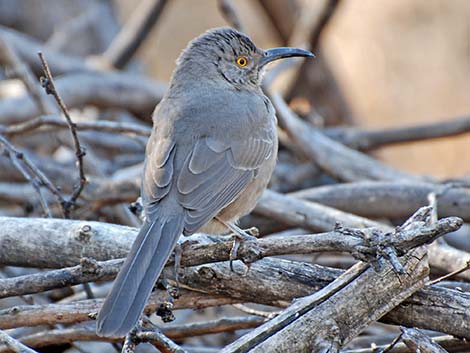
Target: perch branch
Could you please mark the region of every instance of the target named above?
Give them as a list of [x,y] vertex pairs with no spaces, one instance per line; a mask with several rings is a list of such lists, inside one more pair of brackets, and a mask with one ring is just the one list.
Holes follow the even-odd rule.
[[[266,258],[252,264],[250,272],[244,278],[234,274],[227,263],[220,263],[195,267],[184,267],[180,273],[180,285],[200,291],[225,296],[226,303],[232,301],[238,302],[243,301],[272,305],[285,305],[295,297],[302,297],[323,287],[342,272],[338,270],[326,269],[313,265],[272,258]],[[124,256],[132,241],[134,230],[130,228],[89,222],[45,220],[31,220],[27,225],[20,222],[16,225],[14,219],[10,218],[8,224],[15,226],[22,225],[24,228],[15,227],[6,229],[16,229],[15,234],[28,234],[32,229],[50,236],[44,240],[36,239],[31,243],[38,244],[52,244],[57,240],[63,249],[74,249],[66,253],[66,258],[58,262],[57,266],[80,257],[81,252],[107,258]],[[408,303],[402,310],[400,306],[388,316],[390,321],[465,336],[470,332],[468,325],[470,321],[466,308],[470,300],[467,294],[441,288],[430,287],[422,290],[414,295],[412,304]],[[52,307],[50,315],[42,311],[35,315],[10,311],[2,312],[0,316],[0,325],[24,324],[22,318],[31,325],[39,324],[48,318],[54,320],[58,318],[72,320],[68,314],[53,314],[54,311]],[[183,260],[185,250],[189,254],[198,253],[197,248],[201,247],[200,253],[204,253],[204,245],[192,244],[183,250]],[[3,238],[1,249],[6,251],[1,256],[10,256],[8,249],[2,245],[13,242]],[[163,275],[167,278],[174,278],[173,268],[167,267]],[[87,271],[93,277],[94,267],[92,262]],[[40,251],[35,252],[38,256],[38,260],[47,263],[47,258],[41,259]],[[50,257],[55,251],[49,251],[49,264],[57,260]],[[242,272],[242,265],[235,263],[237,272]],[[435,306],[438,299],[442,297],[442,305]],[[96,311],[99,306],[95,301],[95,308],[85,312]],[[101,246],[97,239],[107,243],[106,247]],[[51,237],[52,231],[57,231],[58,237]],[[81,315],[82,321],[87,319],[86,313]],[[206,249],[210,249],[214,244],[206,245]],[[433,321],[429,315],[439,319]],[[225,258],[228,252],[224,248]],[[63,237],[66,242],[61,242]],[[396,316],[391,315],[396,311]]]

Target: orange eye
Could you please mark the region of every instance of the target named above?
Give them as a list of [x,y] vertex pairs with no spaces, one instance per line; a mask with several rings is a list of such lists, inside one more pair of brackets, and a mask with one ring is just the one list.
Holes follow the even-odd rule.
[[242,56],[238,58],[236,62],[240,67],[245,67],[248,63],[248,61],[246,57]]

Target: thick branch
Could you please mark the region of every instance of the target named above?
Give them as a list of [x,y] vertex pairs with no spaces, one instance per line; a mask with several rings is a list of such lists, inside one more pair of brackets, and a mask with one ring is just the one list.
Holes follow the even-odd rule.
[[319,130],[303,121],[293,113],[282,98],[277,94],[271,94],[270,97],[276,109],[280,124],[288,133],[291,137],[293,141],[307,156],[327,173],[341,180],[348,181],[375,180],[420,180],[420,178],[401,172],[355,150],[349,148],[329,138]]
[[[235,273],[231,271],[228,263],[222,263],[183,268],[180,272],[180,283],[186,287],[216,295],[224,295],[227,301],[238,301],[255,302],[271,305],[287,305],[294,297],[301,297],[320,289],[339,275],[341,271],[323,268],[318,266],[272,258],[267,258],[252,263],[250,272],[244,277],[237,274],[245,272],[242,264],[235,263]],[[65,262],[79,260],[81,253],[91,255],[112,257],[116,255],[124,256],[136,232],[131,228],[88,222],[27,219],[24,228],[16,229],[14,234],[22,234],[27,238],[32,229],[44,237],[22,244],[14,241],[15,237],[10,237],[10,242],[3,238],[1,249],[10,243],[28,258],[28,251],[38,254],[38,264],[47,263],[47,258],[42,259],[40,253],[25,246],[29,244],[49,246],[48,256],[50,262],[60,266]],[[470,331],[468,325],[470,321],[467,308],[470,302],[469,294],[439,288],[437,293],[423,288],[423,297],[413,296],[414,303],[403,306],[402,312],[389,320],[396,323],[410,322],[416,326],[464,336]],[[229,249],[226,242],[219,244],[192,244],[183,247],[183,265],[205,261],[209,258],[216,259],[226,259]],[[29,321],[31,325],[43,323],[47,319],[68,318],[69,322],[77,322],[76,314],[78,310],[72,311],[75,315],[56,314],[52,307],[48,313],[39,311],[33,322],[27,311],[23,316],[12,310],[1,313],[0,327],[14,323],[21,325]],[[94,273],[95,266],[91,265],[77,270],[77,275],[90,280],[99,278],[100,268]],[[329,249],[328,241],[333,236],[332,243],[339,234],[329,233],[317,236],[325,242],[310,243],[312,247],[326,246],[323,250]],[[301,236],[298,240],[301,244],[290,243],[287,237],[284,244],[289,251],[304,246],[309,236]],[[65,258],[55,259],[50,255],[60,252],[49,247],[56,246],[68,251]],[[99,302],[94,302],[94,306],[80,315],[81,321],[86,320],[86,313],[98,310]],[[169,267],[164,271],[165,278],[174,278],[173,268]],[[441,295],[444,300],[442,306],[437,307],[433,306]],[[435,314],[438,309],[437,321],[430,319],[426,313]],[[15,224],[15,219],[7,219],[12,222],[2,222],[1,230],[4,224]],[[72,277],[63,277],[65,286]],[[7,248],[1,256],[11,256]],[[343,244],[347,244],[348,236],[343,235]],[[51,280],[58,282],[60,277],[51,276]],[[218,252],[225,257],[216,257]],[[205,254],[205,249],[213,249]],[[269,244],[270,239],[262,240]],[[118,272],[116,266],[113,273]],[[448,307],[445,302],[451,303]]]
[[451,136],[455,136],[470,133],[470,115],[450,120],[434,122],[406,127],[401,127],[384,129],[368,130],[357,128],[349,128],[337,127],[324,130],[324,133],[331,138],[340,142],[352,148],[366,151],[386,146],[404,143],[424,141],[430,139],[442,138]]
[[367,181],[362,182],[328,185],[303,190],[289,194],[289,195],[335,208],[365,217],[398,219],[408,217],[418,208],[428,204],[428,193],[435,192],[438,196],[437,211],[439,215],[444,217],[449,215],[461,217],[466,221],[470,221],[470,191],[466,189],[449,188],[445,185],[421,182],[394,182]]
[[72,196],[64,203],[62,205],[65,217],[69,219],[70,212],[70,208],[75,205],[75,203],[87,183],[87,180],[84,169],[84,164],[83,160],[86,153],[81,144],[77,134],[77,129],[63,100],[56,88],[52,74],[48,64],[42,52],[37,53],[42,63],[45,76],[45,79],[41,81],[47,94],[52,94],[60,108],[64,116],[72,136],[73,143],[75,150],[75,155],[77,160],[77,164],[79,172],[79,184],[73,188]]
[[[162,97],[166,90],[166,85],[141,77],[124,73],[88,73],[71,74],[57,78],[55,82],[56,86],[68,108],[77,108],[92,105],[101,108],[111,108],[124,109],[141,116],[149,117],[155,106]],[[0,123],[5,124],[18,123],[39,116],[41,112],[30,95],[26,93],[19,97],[5,99],[0,101]]]
[[[0,217],[0,258],[3,265],[38,267],[61,267],[79,264],[84,257],[100,261],[108,259],[125,257],[137,233],[137,229],[97,222],[71,221],[55,219],[31,219]],[[430,227],[423,226],[411,231],[397,229],[394,236],[387,234],[382,235],[379,229],[348,230],[350,235],[345,235],[344,230],[312,235],[304,235],[259,239],[257,243],[260,249],[260,257],[276,256],[286,254],[305,254],[323,251],[343,251],[358,254],[362,252],[375,256],[373,252],[374,241],[382,247],[391,246],[402,252],[422,244],[428,243],[442,235],[458,229],[463,222],[455,216],[440,220]],[[72,268],[59,270],[48,277],[46,273],[26,276],[31,279],[23,282],[35,283],[33,276],[46,287],[42,290],[53,288],[56,279],[64,277],[69,278],[69,284],[81,283],[86,277],[90,281],[111,277],[119,269],[119,261],[111,261],[107,263],[87,263]],[[212,262],[228,261],[232,245],[232,240],[208,244],[193,242],[188,245],[183,244],[181,266],[192,266]],[[250,257],[250,242],[245,242],[238,252],[238,258],[243,259]],[[16,287],[14,283],[15,279],[2,280],[4,293]],[[9,280],[12,285],[6,285]]]
[[245,352],[249,350],[255,352],[293,351],[298,352],[318,352],[328,349],[336,351],[372,322],[391,310],[414,292],[424,285],[424,278],[428,275],[424,250],[418,250],[404,257],[402,264],[406,268],[407,276],[397,276],[390,266],[378,273],[363,263],[355,265],[336,280],[320,291],[297,301],[275,318],[257,328],[221,351],[225,353]]
[[[32,305],[16,306],[6,309],[0,310],[0,329],[7,329],[25,326],[52,325],[63,323],[77,323],[94,319],[104,300],[102,299],[91,299],[62,304]],[[184,290],[180,290],[180,297],[174,300],[173,309],[200,309],[208,307],[230,304],[239,302],[240,300]],[[162,303],[168,302],[169,296],[166,290],[155,290],[152,294],[145,309],[145,313],[149,314],[154,313]]]

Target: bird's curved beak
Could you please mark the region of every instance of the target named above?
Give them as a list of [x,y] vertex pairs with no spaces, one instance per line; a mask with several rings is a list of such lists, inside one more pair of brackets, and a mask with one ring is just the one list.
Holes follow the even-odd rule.
[[315,55],[309,51],[304,49],[288,47],[281,47],[269,49],[264,51],[265,55],[261,58],[259,64],[259,68],[273,61],[280,59],[292,57],[315,57]]

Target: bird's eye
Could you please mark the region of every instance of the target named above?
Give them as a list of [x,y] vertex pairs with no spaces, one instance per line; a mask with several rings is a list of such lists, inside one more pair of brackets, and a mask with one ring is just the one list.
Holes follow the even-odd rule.
[[246,57],[242,56],[237,58],[236,63],[241,67],[245,67],[248,63],[248,59]]

